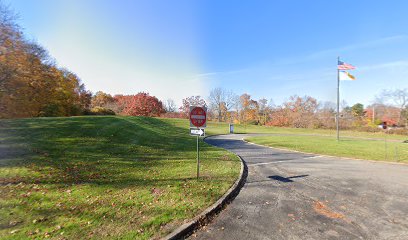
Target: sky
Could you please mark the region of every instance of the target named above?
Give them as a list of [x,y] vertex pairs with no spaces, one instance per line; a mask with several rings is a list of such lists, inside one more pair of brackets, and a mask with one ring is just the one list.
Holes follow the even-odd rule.
[[237,94],[248,93],[255,99],[265,98],[279,104],[293,95],[309,95],[321,101],[336,101],[337,71],[337,57],[357,67],[352,73],[357,81],[341,81],[341,99],[350,105],[357,103],[370,104],[383,89],[408,89],[408,1],[353,0],[336,1],[318,0],[314,1],[292,0],[255,0],[251,1],[213,0],[136,0],[2,0],[21,16],[17,22],[22,26],[27,37],[36,41],[47,49],[61,67],[65,67],[78,75],[89,90],[95,93],[100,90],[112,94],[135,94],[142,91],[148,92],[162,100],[173,99],[179,105],[183,98],[194,95],[208,96],[211,89],[218,87],[233,91]]

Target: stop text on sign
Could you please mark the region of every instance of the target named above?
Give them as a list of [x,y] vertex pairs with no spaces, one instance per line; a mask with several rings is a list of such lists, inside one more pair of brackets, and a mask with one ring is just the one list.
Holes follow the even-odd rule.
[[204,128],[206,127],[206,124],[207,108],[205,107],[191,106],[190,109],[190,125],[191,127]]

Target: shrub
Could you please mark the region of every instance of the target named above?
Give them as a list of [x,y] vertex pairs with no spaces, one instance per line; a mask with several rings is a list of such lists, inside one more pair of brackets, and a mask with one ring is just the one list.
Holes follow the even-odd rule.
[[93,108],[88,112],[84,114],[88,115],[115,115],[115,112],[113,110],[101,107],[95,107]]
[[396,128],[392,129],[389,129],[388,132],[390,134],[407,135],[408,135],[408,129],[404,128]]

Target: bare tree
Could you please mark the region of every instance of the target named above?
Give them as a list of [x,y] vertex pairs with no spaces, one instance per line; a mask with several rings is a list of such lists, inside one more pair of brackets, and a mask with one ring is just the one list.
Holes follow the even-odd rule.
[[384,90],[375,98],[380,102],[389,103],[399,108],[400,111],[399,116],[399,124],[403,124],[407,125],[407,113],[406,109],[408,106],[408,90],[406,87],[405,89],[385,90]]
[[408,90],[407,88],[405,89],[385,90],[383,90],[379,96],[376,97],[379,99],[381,99],[386,102],[391,102],[395,105],[401,109],[403,109],[407,106],[408,102]]
[[172,113],[176,112],[177,108],[177,107],[173,99],[167,99],[164,105],[166,112],[170,112]]
[[272,98],[269,100],[268,107],[269,108],[272,110],[277,107],[273,99]]
[[350,108],[350,107],[347,102],[348,101],[342,100],[340,103],[340,109],[344,110],[343,111],[349,108]]
[[259,108],[259,112],[261,120],[261,123],[264,124],[266,123],[266,118],[268,110],[268,100],[266,98],[262,98],[258,100]]
[[209,97],[209,101],[210,107],[216,114],[219,122],[222,121],[223,117],[226,118],[227,112],[231,110],[232,108],[236,106],[237,102],[237,96],[231,91],[226,90],[221,88],[215,88],[211,90]]
[[336,103],[329,101],[323,101],[318,104],[317,119],[318,117],[318,127],[327,128],[335,128],[335,121],[336,107]]
[[182,106],[178,108],[180,109],[181,114],[184,118],[188,118],[190,107],[191,106],[198,106],[207,107],[207,104],[203,98],[200,98],[202,97],[198,95],[196,96],[191,96],[186,98],[182,100]]

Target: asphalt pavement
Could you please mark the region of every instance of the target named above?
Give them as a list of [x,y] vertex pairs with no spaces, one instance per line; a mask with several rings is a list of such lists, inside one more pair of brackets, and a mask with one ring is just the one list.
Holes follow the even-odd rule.
[[189,238],[197,239],[306,239],[408,239],[408,165],[344,159],[273,149],[244,142],[241,139],[249,135],[225,135],[210,137],[205,140],[210,144],[227,149],[242,157],[248,166],[248,175],[246,183],[237,197],[213,221],[196,232]]

